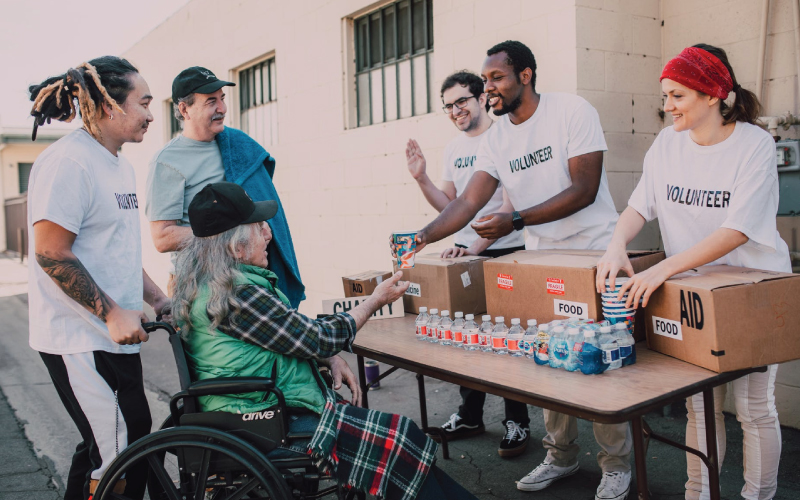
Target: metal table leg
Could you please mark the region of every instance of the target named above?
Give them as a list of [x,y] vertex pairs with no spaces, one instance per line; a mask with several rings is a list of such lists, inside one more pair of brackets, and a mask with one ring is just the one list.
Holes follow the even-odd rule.
[[708,389],[703,391],[704,413],[706,436],[706,442],[707,450],[706,455],[708,459],[707,467],[708,471],[710,495],[710,500],[720,500],[719,466],[718,459],[714,400],[713,389]]
[[368,388],[365,370],[364,358],[360,355],[357,355],[357,365],[359,380],[359,384],[361,388],[362,394],[362,404],[363,408],[369,408],[368,397]]
[[635,461],[638,496],[638,500],[649,500],[649,493],[647,484],[646,465],[646,451],[644,442],[645,436],[643,426],[643,421],[642,417],[636,417],[631,420]]
[[442,446],[443,459],[449,459],[449,450],[446,433],[441,428],[428,426],[426,396],[424,384],[424,376],[420,374],[416,374],[418,385],[422,431],[428,434],[432,434],[438,437],[439,441]]

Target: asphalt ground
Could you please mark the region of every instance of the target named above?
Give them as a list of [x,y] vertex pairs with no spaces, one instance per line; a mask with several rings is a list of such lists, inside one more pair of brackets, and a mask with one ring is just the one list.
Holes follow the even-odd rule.
[[[79,441],[78,433],[57,397],[41,359],[28,345],[27,297],[25,291],[26,270],[15,261],[0,257],[0,410],[0,499],[61,499],[72,452]],[[481,499],[592,499],[602,475],[595,457],[600,450],[594,440],[590,422],[579,421],[580,469],[578,473],[539,492],[525,493],[517,490],[515,482],[539,464],[546,455],[540,441],[545,434],[541,409],[529,406],[532,438],[527,449],[520,457],[501,459],[496,450],[504,434],[502,398],[488,395],[485,409],[486,434],[450,444],[450,460],[439,458],[438,465]],[[142,354],[147,394],[156,428],[167,414],[169,397],[179,389],[171,352],[164,332],[157,332],[143,345]],[[654,500],[684,498],[685,453],[653,441],[648,448],[648,477],[651,496]],[[370,391],[370,407],[405,414],[420,423],[417,383],[413,373],[400,370],[381,381],[381,390]],[[797,500],[800,495],[800,430],[782,428],[782,456],[779,473],[779,487],[775,500]],[[743,485],[742,431],[734,416],[726,414],[727,450],[721,474],[723,499],[736,499]],[[431,425],[444,423],[458,407],[460,397],[456,386],[426,377],[428,414]],[[645,417],[653,431],[680,442],[684,439],[686,417],[684,405],[673,406]],[[345,358],[356,372],[355,355],[344,353]],[[381,364],[382,373],[390,367]]]

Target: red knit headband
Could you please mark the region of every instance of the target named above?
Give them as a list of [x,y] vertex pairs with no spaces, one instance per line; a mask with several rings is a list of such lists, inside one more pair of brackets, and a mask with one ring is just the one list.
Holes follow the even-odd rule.
[[706,50],[694,47],[690,47],[685,49],[677,56],[668,62],[662,72],[660,80],[667,78],[693,89],[724,100],[733,89],[733,84],[731,75],[721,60]]

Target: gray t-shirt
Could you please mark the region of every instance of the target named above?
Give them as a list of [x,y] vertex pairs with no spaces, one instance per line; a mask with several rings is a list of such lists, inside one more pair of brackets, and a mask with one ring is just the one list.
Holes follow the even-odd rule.
[[178,135],[156,154],[149,167],[145,213],[149,221],[179,221],[179,225],[189,226],[188,207],[194,196],[208,184],[225,180],[222,158],[216,140],[209,142],[197,141]]

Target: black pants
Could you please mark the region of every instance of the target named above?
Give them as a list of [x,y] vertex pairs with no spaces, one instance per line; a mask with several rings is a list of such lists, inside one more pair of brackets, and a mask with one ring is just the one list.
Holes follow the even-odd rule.
[[[458,415],[468,423],[475,424],[482,422],[486,393],[461,386],[460,393],[463,403],[459,406]],[[505,408],[505,418],[504,422],[511,420],[524,427],[528,427],[530,422],[528,414],[527,404],[504,398]],[[506,255],[521,250],[525,250],[524,246],[502,249],[487,249],[479,255],[494,258]],[[461,245],[455,245],[459,247],[466,248]]]
[[[148,403],[144,391],[140,354],[114,354],[101,351],[86,353],[81,359],[89,362],[82,365],[76,364],[71,357],[84,355],[57,355],[40,353],[62,402],[78,429],[83,440],[76,448],[70,468],[64,500],[85,500],[89,498],[89,484],[92,472],[114,458],[112,454],[125,448],[125,441],[119,442],[121,425],[127,433],[127,443],[131,443],[148,434],[152,424]],[[126,475],[127,486],[124,495],[132,499],[139,499],[143,497],[147,481],[148,469],[147,463],[143,461],[138,465],[129,469]],[[103,421],[110,421],[118,428],[102,429],[93,429],[91,421],[97,426],[97,412],[104,412]],[[111,450],[112,456],[101,457],[101,450]],[[123,419],[117,419],[116,404]],[[102,443],[95,438],[96,434],[104,437]],[[76,371],[76,366],[83,367],[81,371]],[[83,407],[78,399],[84,402]]]

